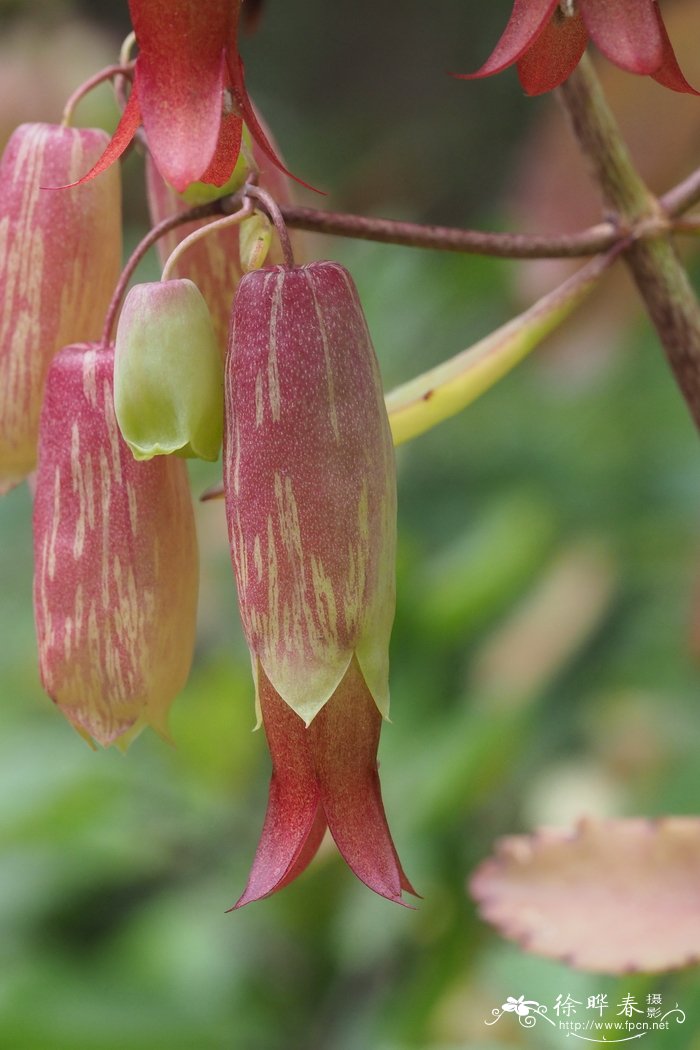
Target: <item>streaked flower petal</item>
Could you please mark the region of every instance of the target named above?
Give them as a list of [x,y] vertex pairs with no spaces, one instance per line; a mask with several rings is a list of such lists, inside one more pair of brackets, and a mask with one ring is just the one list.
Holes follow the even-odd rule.
[[98,338],[121,265],[121,198],[119,173],[116,168],[97,184],[58,191],[41,188],[74,181],[102,152],[109,137],[101,130],[68,128],[47,124],[24,124],[14,131],[0,161],[0,298],[4,306],[0,315],[0,492],[5,492],[34,469],[43,384],[52,356],[71,341]]
[[224,468],[229,528],[243,623],[250,650],[259,658],[268,678],[286,701],[308,724],[338,688],[355,651],[373,697],[384,714],[388,708],[388,643],[394,608],[394,561],[396,518],[395,471],[391,439],[376,360],[351,277],[340,265],[326,262],[288,269],[281,267],[251,272],[241,280],[234,306],[228,362]]
[[34,599],[42,681],[50,696],[76,728],[106,746],[126,737],[128,741],[146,723],[167,737],[167,709],[187,679],[194,646],[198,576],[197,551],[191,498],[185,465],[180,459],[164,458],[138,464],[119,434],[113,407],[114,349],[87,344],[64,348],[55,358],[49,372],[41,421],[39,460],[34,508],[35,585]]

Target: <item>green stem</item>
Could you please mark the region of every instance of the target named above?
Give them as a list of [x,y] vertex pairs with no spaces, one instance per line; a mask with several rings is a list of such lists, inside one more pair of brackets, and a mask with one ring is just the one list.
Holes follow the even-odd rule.
[[578,142],[589,163],[613,222],[629,229],[638,229],[640,237],[632,242],[624,257],[662,344],[671,368],[696,424],[700,430],[700,305],[671,239],[667,214],[642,181],[633,164],[590,61],[585,55],[578,68],[560,90]]

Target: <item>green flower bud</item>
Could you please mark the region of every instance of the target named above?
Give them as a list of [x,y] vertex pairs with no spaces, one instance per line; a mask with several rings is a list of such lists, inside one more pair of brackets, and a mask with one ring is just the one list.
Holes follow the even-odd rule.
[[138,285],[131,289],[125,301],[117,330],[115,368],[115,411],[122,435],[137,460],[148,460],[155,456],[173,454],[216,461],[221,445],[223,421],[223,371],[220,353],[208,307],[195,284],[186,278]]
[[234,193],[244,184],[251,170],[252,146],[252,140],[247,127],[243,125],[240,150],[237,161],[230,178],[222,187],[202,181],[191,182],[180,195],[187,204],[192,207],[209,202]]
[[256,210],[240,224],[239,239],[239,249],[241,268],[244,273],[260,268],[266,263],[272,240],[272,224],[267,216],[261,212]]

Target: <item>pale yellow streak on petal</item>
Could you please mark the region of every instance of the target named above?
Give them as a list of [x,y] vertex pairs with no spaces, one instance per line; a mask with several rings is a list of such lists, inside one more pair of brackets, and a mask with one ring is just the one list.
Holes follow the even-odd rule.
[[285,275],[283,271],[276,275],[275,288],[273,294],[270,321],[267,376],[268,380],[268,394],[273,422],[279,422],[281,415],[281,397],[277,355],[277,332],[278,316],[281,308],[282,296],[282,286]]
[[306,268],[304,271],[312,296],[323,348],[328,398],[328,409],[332,431],[336,442],[340,441],[333,372],[325,320],[322,313],[310,271]]

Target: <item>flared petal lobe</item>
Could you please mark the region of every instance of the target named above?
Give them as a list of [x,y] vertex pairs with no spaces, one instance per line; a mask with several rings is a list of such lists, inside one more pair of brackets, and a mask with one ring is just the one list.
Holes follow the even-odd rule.
[[358,663],[354,659],[337,690],[308,728],[276,692],[262,669],[258,668],[262,716],[273,764],[268,807],[262,834],[246,889],[235,908],[275,893],[300,875],[316,854],[327,825],[348,867],[374,892],[400,904],[402,891],[416,894],[401,866],[389,830],[382,801],[376,757],[382,718],[363,678]]
[[678,92],[698,95],[700,92],[690,85],[681,70],[658,7],[655,7],[655,14],[663,44],[663,58],[660,66],[652,75],[654,80],[663,86]]
[[[163,177],[181,192],[191,183],[197,181],[209,167],[215,155],[223,115],[223,92],[228,80],[226,52],[234,37],[240,5],[236,0],[208,0],[204,18],[202,0],[130,0],[131,17],[139,47],[135,78],[144,126],[154,160]],[[233,156],[228,174],[236,160]]]
[[192,506],[184,461],[162,457],[147,463],[137,463],[119,433],[113,407],[114,350],[79,344],[64,349],[56,356],[49,373],[41,422],[39,463],[34,508],[34,602],[42,682],[50,696],[78,730],[105,746],[133,735],[146,723],[167,737],[167,710],[187,678],[194,645],[198,568]]
[[323,809],[330,831],[343,858],[358,878],[379,895],[400,903],[402,890],[416,895],[402,868],[390,834],[382,800],[377,762],[381,717],[365,681],[357,660],[353,660],[337,691],[308,729],[309,742],[319,783]]
[[109,301],[120,272],[122,256],[120,178],[116,167],[92,185],[65,190],[42,189],[72,182],[100,156],[109,138],[100,130],[67,128],[46,124],[24,124],[13,133],[0,162],[0,355],[0,492],[5,491],[34,470],[42,391],[50,359],[65,344],[99,338]]
[[259,844],[245,891],[235,907],[266,897],[290,881],[292,873],[299,874],[310,861],[318,848],[326,826],[320,802],[320,790],[315,773],[308,733],[301,718],[281,699],[270,684],[261,667],[257,669],[264,727],[273,764],[266,815]]
[[651,76],[661,84],[675,91],[699,94],[685,79],[679,67],[656,0],[578,0],[573,10],[565,14],[559,6],[559,0],[514,0],[511,16],[496,47],[484,65],[473,74],[455,74],[462,79],[473,79],[493,75],[517,63],[520,80],[527,94],[537,95],[553,89],[563,83],[575,69],[590,37],[605,56],[617,66],[635,74]]
[[115,410],[121,433],[137,460],[148,460],[155,456],[173,454],[213,461],[219,457],[223,425],[223,366],[209,310],[198,288],[187,279],[136,284],[127,295],[117,327],[115,363]]
[[457,74],[460,79],[478,79],[496,74],[515,64],[534,43],[545,28],[557,7],[559,0],[514,0],[512,12],[505,29],[494,50],[481,68],[473,74]]
[[227,363],[224,468],[228,523],[242,619],[248,645],[276,691],[308,725],[333,694],[356,655],[371,694],[384,715],[388,709],[388,647],[395,603],[396,477],[392,443],[377,363],[352,278],[341,265],[326,262],[291,268],[278,267],[251,272],[241,280],[234,306]]

